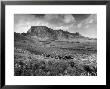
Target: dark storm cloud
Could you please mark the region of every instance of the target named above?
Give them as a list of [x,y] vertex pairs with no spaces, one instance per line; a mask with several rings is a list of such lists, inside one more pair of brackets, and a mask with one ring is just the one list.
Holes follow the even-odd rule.
[[75,18],[78,22],[83,20],[89,17],[91,15],[89,14],[73,14],[73,18],[74,16]]
[[44,14],[35,14],[37,15],[33,14],[31,15],[34,15],[36,17],[42,17],[46,15]]

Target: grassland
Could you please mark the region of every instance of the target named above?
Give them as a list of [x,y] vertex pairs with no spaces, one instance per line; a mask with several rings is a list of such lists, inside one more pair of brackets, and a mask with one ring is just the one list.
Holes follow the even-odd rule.
[[26,40],[23,40],[15,41],[14,48],[14,75],[17,76],[96,76],[97,74],[97,46],[96,42],[77,42],[59,41],[38,41],[40,40],[35,41],[24,39]]

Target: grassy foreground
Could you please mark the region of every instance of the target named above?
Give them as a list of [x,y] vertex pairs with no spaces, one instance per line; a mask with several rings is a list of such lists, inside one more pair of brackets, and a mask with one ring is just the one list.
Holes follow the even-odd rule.
[[74,57],[75,58],[68,56],[62,57],[56,56],[58,57],[51,57],[48,55],[44,56],[46,55],[37,55],[33,54],[30,52],[26,50],[19,49],[15,49],[14,60],[14,75],[17,76],[96,76],[97,74],[96,60],[89,60],[92,58],[95,56],[96,56],[96,54],[90,55],[89,55],[85,58],[88,60],[78,60],[78,59]]

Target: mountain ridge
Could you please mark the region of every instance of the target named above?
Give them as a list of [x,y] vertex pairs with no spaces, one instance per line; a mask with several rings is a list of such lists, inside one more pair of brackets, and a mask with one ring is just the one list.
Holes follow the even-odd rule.
[[[33,38],[34,36],[34,39],[47,40],[53,40],[68,41],[74,41],[77,40],[75,41],[86,40],[96,40],[96,39],[83,36],[78,32],[74,33],[69,33],[71,32],[60,30],[62,29],[56,30],[54,30],[46,26],[31,26],[31,28],[26,32],[28,33],[21,33],[21,35],[26,36]],[[16,31],[15,33],[17,34]]]

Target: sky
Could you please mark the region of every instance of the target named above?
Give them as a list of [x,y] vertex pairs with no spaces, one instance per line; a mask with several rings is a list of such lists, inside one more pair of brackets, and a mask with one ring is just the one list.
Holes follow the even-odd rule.
[[95,14],[15,14],[14,17],[14,31],[20,33],[24,33],[22,32],[26,33],[31,27],[32,26],[46,26],[53,29],[54,30],[62,30],[67,31],[73,33],[78,32],[82,35],[86,37],[97,38],[97,15]]

